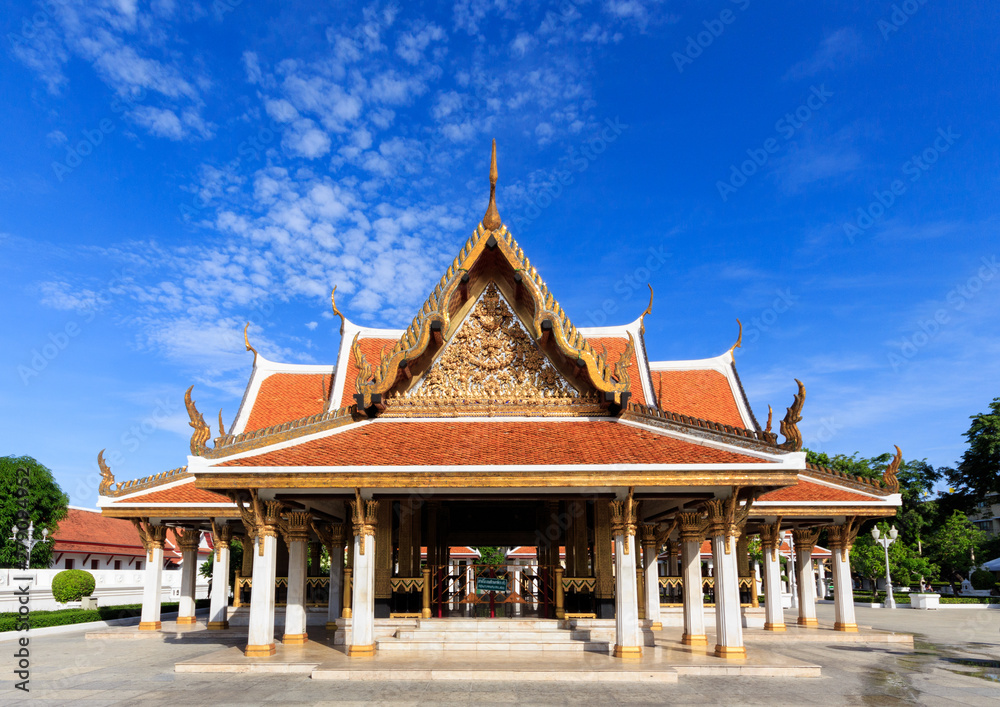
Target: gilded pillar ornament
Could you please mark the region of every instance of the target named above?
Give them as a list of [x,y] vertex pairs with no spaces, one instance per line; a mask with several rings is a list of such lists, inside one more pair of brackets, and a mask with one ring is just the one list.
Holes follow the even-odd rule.
[[722,537],[726,539],[724,547],[727,555],[732,553],[733,542],[740,534],[748,516],[753,500],[751,496],[744,504],[740,504],[740,488],[734,487],[730,497],[725,499],[711,499],[705,503],[708,523],[708,534],[712,537]]
[[610,513],[610,524],[612,536],[623,535],[624,554],[629,554],[629,538],[635,535],[637,526],[636,513],[636,504],[633,498],[634,487],[629,487],[626,499],[611,501],[609,505]]
[[840,551],[842,561],[846,561],[848,551],[852,548],[857,536],[862,521],[855,517],[850,517],[844,525],[827,526],[826,529],[828,533],[828,544],[830,549]]
[[230,543],[232,539],[232,529],[226,522],[219,526],[214,518],[211,522],[213,543],[215,549],[216,561],[219,557],[220,549],[225,549],[230,547]]
[[249,491],[250,499],[246,506],[240,493],[233,492],[228,495],[237,507],[241,515],[241,519],[251,540],[257,541],[259,557],[264,557],[264,537],[276,537],[278,533],[278,528],[282,521],[281,516],[284,507],[281,502],[272,500],[264,501],[260,499],[258,490],[251,488]]
[[365,537],[370,536],[374,538],[378,520],[378,511],[379,501],[361,499],[360,489],[356,489],[356,500],[350,502],[352,513],[354,536],[359,538],[359,551],[360,555],[365,555]]
[[131,518],[130,520],[138,533],[142,544],[147,554],[147,561],[153,562],[153,551],[156,549],[163,550],[166,537],[167,527],[150,523],[149,518]]
[[762,552],[769,552],[773,561],[777,561],[777,553],[781,545],[781,517],[779,517],[775,523],[767,524],[762,524],[759,529]]
[[820,528],[812,529],[796,529],[792,531],[793,538],[797,552],[799,550],[805,551],[807,549],[811,553],[818,539]]
[[293,511],[287,513],[284,518],[279,518],[279,524],[278,526],[285,541],[289,546],[294,542],[306,542],[309,540],[312,520],[312,514],[306,511]]
[[196,529],[173,528],[173,531],[178,547],[182,551],[197,550],[200,544],[201,536],[201,532]]

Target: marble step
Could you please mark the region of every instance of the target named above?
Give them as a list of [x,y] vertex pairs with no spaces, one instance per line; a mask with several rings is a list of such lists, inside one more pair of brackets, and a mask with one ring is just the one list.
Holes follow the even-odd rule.
[[524,630],[510,633],[481,631],[450,631],[421,630],[417,631],[397,631],[394,637],[400,641],[428,642],[433,641],[445,642],[451,641],[489,643],[493,642],[511,642],[532,644],[577,641],[599,641],[614,640],[614,631],[602,633],[597,637],[593,631],[530,631]]
[[498,653],[523,651],[592,652],[610,654],[613,644],[608,642],[568,641],[537,643],[514,643],[508,642],[435,640],[426,642],[416,641],[402,641],[398,639],[379,639],[376,641],[379,652],[442,651],[466,651]]

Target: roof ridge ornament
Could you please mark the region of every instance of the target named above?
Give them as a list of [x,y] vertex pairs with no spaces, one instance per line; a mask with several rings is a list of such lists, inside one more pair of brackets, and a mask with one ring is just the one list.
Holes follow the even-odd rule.
[[185,405],[190,419],[189,424],[193,429],[192,436],[190,442],[190,451],[193,456],[201,456],[206,449],[206,443],[211,436],[211,431],[209,426],[205,422],[202,414],[197,410],[195,402],[192,400],[191,393],[194,386],[192,385],[187,390],[185,394]]
[[257,350],[250,344],[247,333],[250,322],[248,321],[245,326],[244,331],[244,335],[246,351],[252,351],[254,355],[254,365],[256,365],[258,354]]
[[337,307],[335,300],[335,295],[337,287],[336,284],[333,288],[331,295],[331,302],[333,313],[340,318],[341,322],[340,330],[340,334],[342,337],[345,331],[346,321],[345,317]]
[[896,450],[896,454],[884,472],[882,478],[882,485],[888,490],[894,493],[898,492],[899,488],[899,482],[897,477],[897,473],[902,460],[902,452],[898,445],[894,445]]
[[787,408],[786,415],[780,422],[780,433],[785,436],[785,441],[780,446],[785,449],[792,451],[801,451],[803,444],[802,436],[797,426],[798,422],[802,421],[801,411],[805,401],[806,393],[805,387],[800,380],[794,379],[798,386],[798,393],[794,395],[792,405]]
[[650,291],[650,296],[649,303],[647,307],[639,317],[640,326],[639,330],[640,334],[644,334],[644,319],[647,314],[651,314],[652,310],[654,294],[653,289],[650,283],[646,283]]
[[103,457],[104,451],[107,451],[103,449],[98,454],[97,459],[101,474],[101,481],[98,490],[100,496],[107,496],[111,490],[112,485],[116,482],[113,474]]
[[491,162],[490,173],[490,195],[488,207],[481,224],[487,231],[493,231],[499,228],[502,224],[501,219],[496,206],[495,197],[496,186],[498,177],[496,154],[496,141],[494,137],[492,144]]
[[737,317],[737,321],[739,328],[738,339],[730,349],[728,353],[733,354],[736,348],[742,348],[742,325],[741,321]]

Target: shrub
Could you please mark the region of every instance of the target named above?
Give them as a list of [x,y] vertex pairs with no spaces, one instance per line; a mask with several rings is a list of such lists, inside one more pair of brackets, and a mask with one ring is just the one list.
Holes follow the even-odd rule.
[[970,580],[972,585],[975,590],[991,590],[995,587],[996,580],[993,573],[987,570],[981,568],[975,570],[971,575]]
[[52,593],[57,602],[62,603],[77,601],[92,594],[96,585],[93,575],[85,570],[65,570],[55,575],[52,581]]

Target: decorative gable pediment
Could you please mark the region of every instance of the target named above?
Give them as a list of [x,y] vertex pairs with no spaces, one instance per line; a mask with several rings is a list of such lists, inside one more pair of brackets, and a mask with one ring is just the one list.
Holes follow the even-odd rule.
[[536,344],[495,283],[489,283],[423,378],[401,396],[407,400],[435,403],[508,404],[518,402],[581,399],[581,394],[556,368]]

